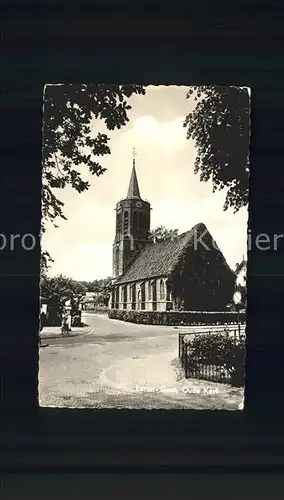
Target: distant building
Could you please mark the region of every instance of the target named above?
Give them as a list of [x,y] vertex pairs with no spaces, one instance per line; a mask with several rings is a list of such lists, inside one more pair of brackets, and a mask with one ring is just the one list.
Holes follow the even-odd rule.
[[242,309],[246,309],[247,299],[247,262],[243,256],[241,263],[236,265],[235,273],[237,277],[236,278],[236,288],[240,293],[241,291],[242,299]]
[[95,309],[96,299],[98,295],[98,293],[92,292],[86,292],[86,294],[81,301],[82,310],[93,310]]
[[[193,228],[168,242],[154,243],[149,240],[151,204],[141,198],[135,167],[134,159],[127,197],[116,204],[116,225],[115,238],[113,246],[113,280],[109,307],[114,309],[155,310],[163,311],[180,309],[187,310],[224,310],[232,296],[236,277],[234,272],[229,267],[223,255],[213,242],[212,238],[204,224],[198,224]],[[203,243],[211,250],[206,249],[198,239],[201,234]]]
[[236,284],[237,285],[242,286],[246,286],[247,268],[247,262],[243,256],[241,263],[236,265],[235,274],[237,275]]

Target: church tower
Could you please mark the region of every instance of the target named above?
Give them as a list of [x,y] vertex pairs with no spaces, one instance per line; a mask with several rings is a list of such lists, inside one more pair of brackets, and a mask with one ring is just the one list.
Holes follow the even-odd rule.
[[127,196],[126,198],[118,202],[116,206],[116,224],[115,237],[113,247],[113,278],[116,278],[125,272],[127,266],[130,261],[143,248],[145,244],[149,243],[150,219],[150,213],[151,209],[149,203],[141,198],[135,167],[135,158],[136,154],[134,149],[133,154],[133,164]]

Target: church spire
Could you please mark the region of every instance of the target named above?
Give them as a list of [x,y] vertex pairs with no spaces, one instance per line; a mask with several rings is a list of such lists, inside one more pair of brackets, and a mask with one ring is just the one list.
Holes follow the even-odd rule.
[[138,198],[140,198],[140,193],[138,183],[135,166],[135,157],[136,155],[135,148],[133,148],[133,166],[130,181],[127,195],[127,199]]

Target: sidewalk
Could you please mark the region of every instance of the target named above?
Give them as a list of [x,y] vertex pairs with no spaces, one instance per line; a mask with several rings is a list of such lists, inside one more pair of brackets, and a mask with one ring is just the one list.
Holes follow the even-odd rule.
[[[60,325],[55,327],[50,326],[48,327],[44,327],[42,331],[40,332],[40,336],[42,340],[46,339],[50,339],[60,337],[62,337],[61,329]],[[89,326],[84,326],[82,327],[72,327],[70,334],[69,332],[69,337],[76,336],[82,334],[86,334],[92,331],[93,328]]]

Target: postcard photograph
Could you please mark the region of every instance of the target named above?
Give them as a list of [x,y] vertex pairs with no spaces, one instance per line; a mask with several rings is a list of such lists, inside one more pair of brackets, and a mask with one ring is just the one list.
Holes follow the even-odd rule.
[[39,352],[39,403],[41,407],[111,409],[145,409],[242,410],[244,397],[247,282],[250,112],[250,89],[246,87],[216,86],[49,84],[44,87],[42,141],[42,206]]

